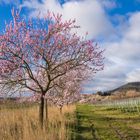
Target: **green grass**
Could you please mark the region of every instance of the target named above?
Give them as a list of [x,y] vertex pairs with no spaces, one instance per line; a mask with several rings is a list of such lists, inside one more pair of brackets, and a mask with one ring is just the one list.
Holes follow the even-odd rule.
[[85,105],[77,105],[77,111],[76,113],[77,117],[76,134],[75,132],[76,138],[76,140],[120,140],[140,140],[140,118],[139,114],[129,113],[130,112],[124,113],[122,111],[114,109],[108,109],[108,108],[104,106],[99,106],[89,105],[83,104]]

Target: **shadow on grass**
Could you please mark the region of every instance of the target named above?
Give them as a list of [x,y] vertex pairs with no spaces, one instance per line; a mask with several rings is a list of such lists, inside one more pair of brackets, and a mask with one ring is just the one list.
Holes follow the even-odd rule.
[[75,139],[73,140],[97,140],[95,133],[95,130],[92,123],[91,125],[89,121],[90,120],[94,119],[93,118],[90,114],[86,114],[79,111],[77,111],[76,115],[77,119],[76,128],[75,135]]

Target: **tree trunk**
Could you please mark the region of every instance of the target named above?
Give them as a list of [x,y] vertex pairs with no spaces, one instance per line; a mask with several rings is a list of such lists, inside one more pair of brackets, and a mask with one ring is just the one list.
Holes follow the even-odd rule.
[[60,108],[60,113],[62,116],[62,105]]
[[46,113],[46,122],[48,125],[48,107],[47,98],[46,100],[46,109],[45,107]]
[[39,115],[40,124],[41,128],[43,128],[43,124],[44,116],[44,99],[43,95],[41,95],[40,102]]
[[67,108],[69,104],[68,103],[67,101]]

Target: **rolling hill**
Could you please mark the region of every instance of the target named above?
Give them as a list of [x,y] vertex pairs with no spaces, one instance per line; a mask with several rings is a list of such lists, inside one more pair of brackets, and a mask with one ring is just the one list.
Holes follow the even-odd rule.
[[120,92],[124,92],[132,90],[134,90],[138,92],[140,92],[140,82],[131,82],[129,83],[128,83],[117,88],[113,90],[109,91],[108,92],[112,94],[113,93]]

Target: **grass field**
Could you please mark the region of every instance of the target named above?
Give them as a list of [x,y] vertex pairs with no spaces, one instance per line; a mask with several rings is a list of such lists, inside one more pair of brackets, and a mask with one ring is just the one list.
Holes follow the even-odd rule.
[[77,108],[77,117],[78,121],[77,126],[77,132],[76,134],[77,140],[121,140],[140,140],[140,116],[138,113],[126,112],[122,112],[121,110],[107,107],[107,106],[83,105],[78,105]]
[[28,106],[30,105],[9,106],[0,106],[0,140],[140,140],[140,116],[139,112],[135,111],[123,111],[122,108],[112,106],[104,105],[98,105],[78,104],[77,106],[73,105],[63,107],[63,111],[62,115],[57,107],[49,107],[49,124],[47,127],[45,126],[43,130],[39,127],[38,116],[38,106],[36,105]]

